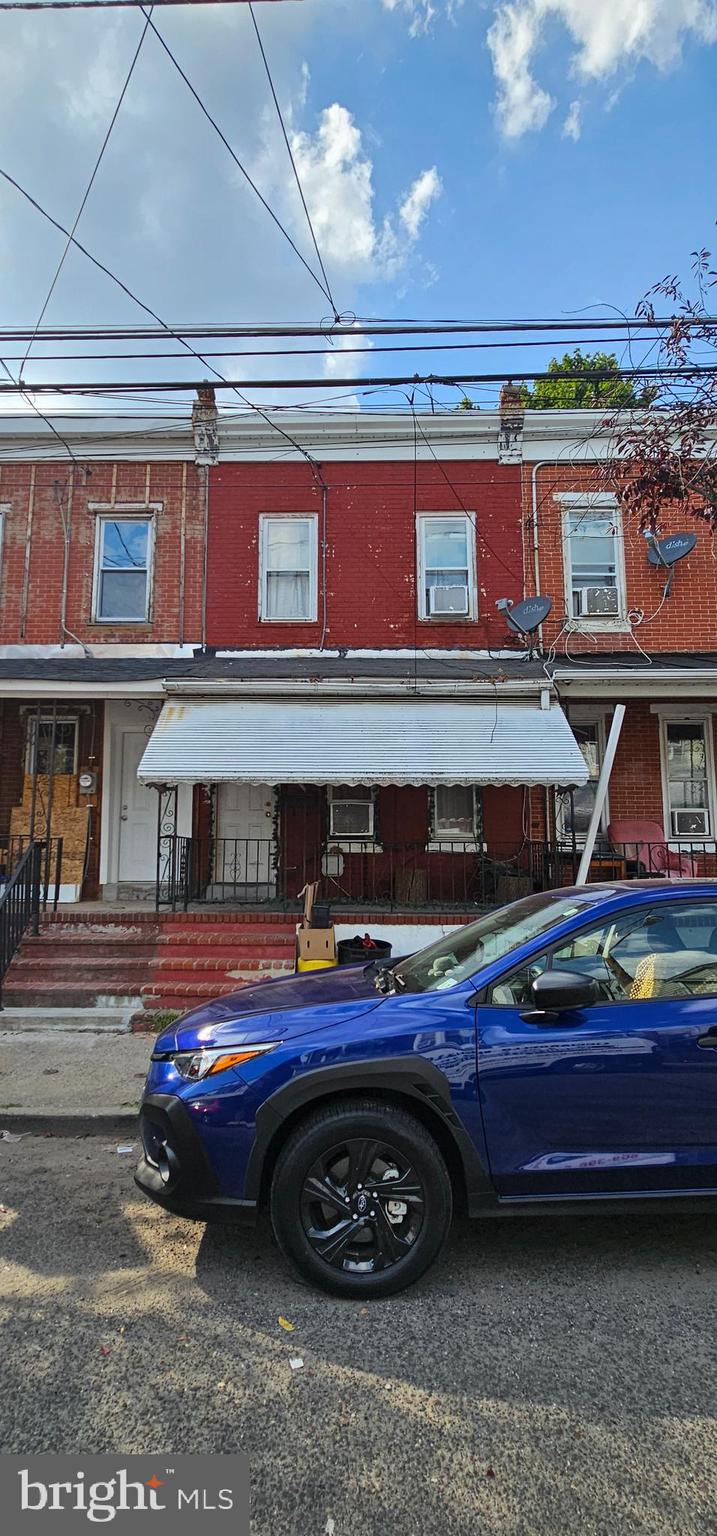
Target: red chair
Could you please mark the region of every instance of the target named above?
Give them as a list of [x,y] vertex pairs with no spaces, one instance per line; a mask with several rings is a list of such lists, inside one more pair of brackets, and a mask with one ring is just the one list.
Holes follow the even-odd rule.
[[611,821],[608,830],[608,837],[615,851],[628,861],[636,864],[638,876],[695,876],[697,854],[681,854],[670,850],[662,827],[658,822],[634,818]]

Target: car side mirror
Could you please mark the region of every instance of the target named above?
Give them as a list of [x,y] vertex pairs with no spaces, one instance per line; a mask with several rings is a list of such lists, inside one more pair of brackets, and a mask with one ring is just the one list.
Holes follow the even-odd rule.
[[599,997],[599,987],[595,978],[571,971],[555,970],[546,970],[534,979],[531,986],[531,992],[535,1011],[544,1014],[551,1014],[582,1009],[591,1006],[597,1002]]

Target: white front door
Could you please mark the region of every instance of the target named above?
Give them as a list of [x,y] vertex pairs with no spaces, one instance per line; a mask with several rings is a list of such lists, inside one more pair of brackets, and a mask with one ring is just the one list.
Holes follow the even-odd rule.
[[265,900],[274,895],[276,886],[274,820],[274,790],[271,786],[228,783],[219,786],[217,802],[217,825],[214,879],[223,887],[228,897],[233,887],[244,897],[251,895],[257,900]]
[[143,730],[123,732],[121,740],[121,788],[118,878],[121,883],[153,883],[156,877],[156,859],[158,798],[156,789],[141,784],[137,777],[138,767],[147,745],[147,736]]

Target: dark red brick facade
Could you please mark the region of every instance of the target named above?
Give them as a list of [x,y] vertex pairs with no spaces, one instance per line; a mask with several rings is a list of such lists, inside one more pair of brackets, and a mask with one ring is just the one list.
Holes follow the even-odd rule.
[[[0,644],[72,644],[68,631],[92,647],[112,642],[199,642],[201,635],[204,546],[204,498],[202,473],[194,464],[93,462],[86,465],[44,462],[0,465],[0,505],[5,507],[0,578]],[[120,516],[123,508],[154,508],[154,563],[151,612],[148,623],[94,623],[92,616],[96,521],[98,513],[115,508]],[[63,518],[70,523],[65,629],[63,636],[62,613],[65,549]]]
[[[496,598],[521,596],[523,582],[520,501],[520,467],[488,461],[464,461],[444,465],[448,480],[436,462],[418,464],[415,488],[413,462],[326,463],[321,469],[328,488],[326,519],[326,606],[324,642],[327,648],[484,648],[502,645],[506,627],[495,607]],[[317,623],[283,624],[259,620],[259,521],[261,513],[322,513],[322,491],[309,465],[265,463],[223,463],[210,471],[207,643],[223,648],[316,647],[324,627],[320,579]],[[421,620],[417,617],[415,512],[461,512],[466,509],[475,516],[479,616],[475,621]]]

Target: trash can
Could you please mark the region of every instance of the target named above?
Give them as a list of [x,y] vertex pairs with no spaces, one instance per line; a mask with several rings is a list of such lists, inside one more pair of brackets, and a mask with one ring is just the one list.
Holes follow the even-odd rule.
[[337,948],[339,965],[349,965],[363,962],[367,963],[373,960],[389,960],[392,953],[392,946],[389,942],[372,938],[368,933],[363,936],[357,935],[350,939],[339,941]]

